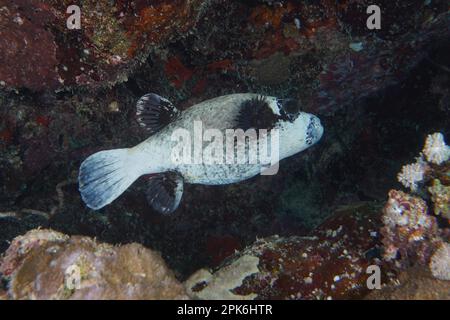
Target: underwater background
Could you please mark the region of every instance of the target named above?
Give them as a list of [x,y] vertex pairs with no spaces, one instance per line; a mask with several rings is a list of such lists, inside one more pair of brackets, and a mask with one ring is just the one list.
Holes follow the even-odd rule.
[[[450,167],[446,142],[450,140],[450,7],[447,0],[375,1],[358,0],[250,1],[194,0],[74,1],[0,0],[0,255],[0,299],[52,298],[159,299],[163,298],[248,299],[450,298]],[[135,120],[137,99],[152,91],[172,101],[182,111],[199,102],[227,94],[249,92],[299,100],[303,111],[318,115],[325,130],[320,143],[281,162],[278,175],[257,177],[235,184],[215,186],[185,184],[181,207],[168,216],[153,211],[145,199],[146,177],[142,177],[114,202],[97,212],[87,208],[79,194],[77,177],[80,164],[86,157],[100,150],[134,146],[148,137]],[[372,292],[366,287],[368,265],[381,267],[383,289]],[[66,28],[67,8],[71,4],[80,5],[82,17],[79,31]],[[367,30],[367,7],[376,3],[381,9],[382,29]],[[75,264],[82,280],[79,288],[70,287],[68,269]]]

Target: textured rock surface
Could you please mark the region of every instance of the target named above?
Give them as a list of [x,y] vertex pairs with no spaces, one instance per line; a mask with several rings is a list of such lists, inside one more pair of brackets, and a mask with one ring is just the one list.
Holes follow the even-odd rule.
[[[1,55],[12,62],[0,64],[0,69],[19,86],[47,92],[31,93],[27,90],[0,91],[0,252],[5,251],[14,237],[36,227],[50,228],[69,234],[83,234],[112,244],[137,242],[161,252],[165,260],[182,280],[201,268],[216,267],[237,250],[250,246],[256,239],[278,234],[283,239],[307,234],[339,205],[374,200],[384,204],[388,190],[401,188],[394,179],[402,164],[416,156],[426,134],[441,130],[447,138],[450,125],[449,87],[448,1],[379,1],[383,10],[383,31],[370,33],[365,27],[367,1],[208,1],[208,6],[196,5],[193,12],[180,1],[118,1],[111,7],[108,1],[79,1],[94,14],[83,16],[82,31],[58,30],[65,27],[65,1],[0,0],[9,11],[0,11]],[[134,118],[136,100],[145,93],[154,92],[166,97],[183,109],[203,100],[225,94],[246,91],[301,99],[304,108],[318,113],[327,132],[318,147],[282,162],[279,174],[272,177],[261,177],[229,186],[186,185],[183,204],[174,215],[162,217],[150,209],[145,200],[145,180],[138,181],[116,201],[99,212],[90,211],[80,199],[76,179],[80,162],[92,153],[102,149],[132,146],[148,137],[139,130]],[[445,210],[445,197],[439,197],[434,211]],[[154,23],[164,25],[152,34]],[[432,191],[441,194],[443,183]],[[28,49],[19,39],[28,40]],[[355,44],[363,49],[355,51]]]
[[108,244],[98,243],[89,237],[71,237],[49,230],[33,230],[22,236],[16,238],[7,251],[0,264],[0,272],[4,278],[9,280],[8,298],[13,299],[182,299],[187,297],[182,286],[166,266],[160,255],[138,244],[130,244],[119,246],[112,246]]
[[[341,209],[311,233],[311,237],[293,237],[281,238],[276,236],[259,240],[241,252],[231,257],[219,268],[212,272],[203,269],[192,275],[185,283],[191,297],[205,299],[217,298],[252,299],[338,299],[361,298],[368,292],[366,284],[367,277],[366,270],[367,266],[378,262],[377,251],[380,244],[377,231],[380,223],[380,217],[376,209],[366,204],[360,204],[355,206]],[[384,281],[389,281],[386,277],[388,270],[384,269]]]
[[446,300],[450,300],[450,281],[445,281],[434,278],[426,268],[415,267],[417,268],[410,268],[399,274],[397,284],[393,284],[386,286],[380,290],[374,290],[365,298],[372,300]]
[[434,253],[430,260],[429,266],[432,274],[436,279],[445,280],[450,280],[450,243],[442,243],[437,249]]
[[[300,100],[304,109],[315,112],[329,113],[343,105],[353,103],[403,79],[410,69],[424,57],[424,53],[431,48],[432,42],[450,33],[448,21],[448,7],[445,1],[434,1],[428,4],[421,1],[410,2],[385,0],[377,2],[382,9],[383,25],[379,31],[368,30],[366,26],[367,15],[366,10],[372,2],[350,0],[338,2],[321,0],[312,2],[292,1],[274,1],[269,5],[262,3],[249,5],[244,2],[214,2],[204,19],[200,19],[196,32],[180,40],[182,46],[192,48],[180,57],[179,50],[173,52],[177,60],[187,61],[179,71],[187,77],[178,78],[175,86],[197,94],[222,73],[227,75],[234,83],[226,81],[224,89],[235,87],[237,81],[242,89],[253,85],[261,89],[276,90],[278,95],[290,95]],[[209,34],[210,21],[216,21],[213,27],[220,32]],[[359,43],[363,49],[357,52],[351,47]],[[211,63],[221,67],[211,71]],[[402,22],[398,21],[397,16],[403,16]],[[168,61],[163,56],[162,61]]]
[[165,44],[178,33],[186,32],[195,25],[199,10],[205,1],[192,1],[178,0],[169,2],[149,0],[120,1],[113,4],[106,0],[97,1],[85,0],[77,2],[81,10],[81,30],[69,30],[66,25],[66,20],[69,16],[66,11],[73,1],[56,1],[22,0],[16,1],[0,0],[0,80],[7,88],[28,88],[34,90],[47,90],[79,85],[93,87],[106,86],[116,82],[125,80],[138,62],[146,58],[149,50]]
[[[156,52],[156,58],[164,68],[172,84],[179,89],[185,87],[195,95],[203,92],[216,73],[237,72],[245,78],[242,84],[254,77],[259,85],[290,84],[307,109],[328,111],[340,105],[355,101],[401,79],[411,67],[417,63],[433,40],[449,34],[448,7],[445,0],[434,1],[428,4],[421,1],[379,1],[383,11],[383,29],[376,32],[366,29],[367,7],[372,2],[348,0],[337,4],[328,0],[311,2],[283,1],[270,4],[203,0],[177,0],[171,1],[147,0],[119,1],[112,5],[106,0],[97,1],[85,0],[79,2],[82,15],[80,30],[69,30],[66,26],[66,10],[72,1],[2,0],[0,16],[0,56],[3,63],[0,67],[0,81],[8,88],[26,88],[41,90],[81,86],[96,87],[109,85],[125,80],[140,62],[144,61],[150,52]],[[355,53],[351,46],[357,42],[363,49]],[[170,44],[177,38],[182,39],[175,46]],[[400,24],[396,19],[400,14],[403,18]]]

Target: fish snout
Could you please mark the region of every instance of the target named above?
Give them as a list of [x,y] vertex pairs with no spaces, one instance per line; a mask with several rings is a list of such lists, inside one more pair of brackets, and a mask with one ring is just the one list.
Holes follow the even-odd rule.
[[324,129],[318,117],[313,115],[310,115],[309,123],[308,123],[306,135],[306,144],[311,145],[319,141],[323,135]]

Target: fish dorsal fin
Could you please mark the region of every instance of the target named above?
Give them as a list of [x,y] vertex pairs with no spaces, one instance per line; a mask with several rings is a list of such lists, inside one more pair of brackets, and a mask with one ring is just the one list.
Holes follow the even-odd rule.
[[149,93],[141,97],[138,101],[136,107],[137,108],[136,113],[137,120],[140,126],[146,129],[150,133],[152,134],[160,130],[171,122],[177,117],[179,116],[180,112],[170,101],[158,95],[153,93]]
[[167,214],[171,213],[177,209],[181,200],[184,188],[183,178],[178,172],[167,172],[148,177],[147,186],[147,200],[153,209],[163,214]]

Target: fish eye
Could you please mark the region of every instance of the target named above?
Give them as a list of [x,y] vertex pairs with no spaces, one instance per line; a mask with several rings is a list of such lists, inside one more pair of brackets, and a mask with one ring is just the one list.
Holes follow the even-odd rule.
[[300,102],[298,100],[290,98],[286,98],[288,99],[277,99],[277,104],[280,111],[281,116],[285,119],[292,122],[293,121],[297,118],[301,110]]

